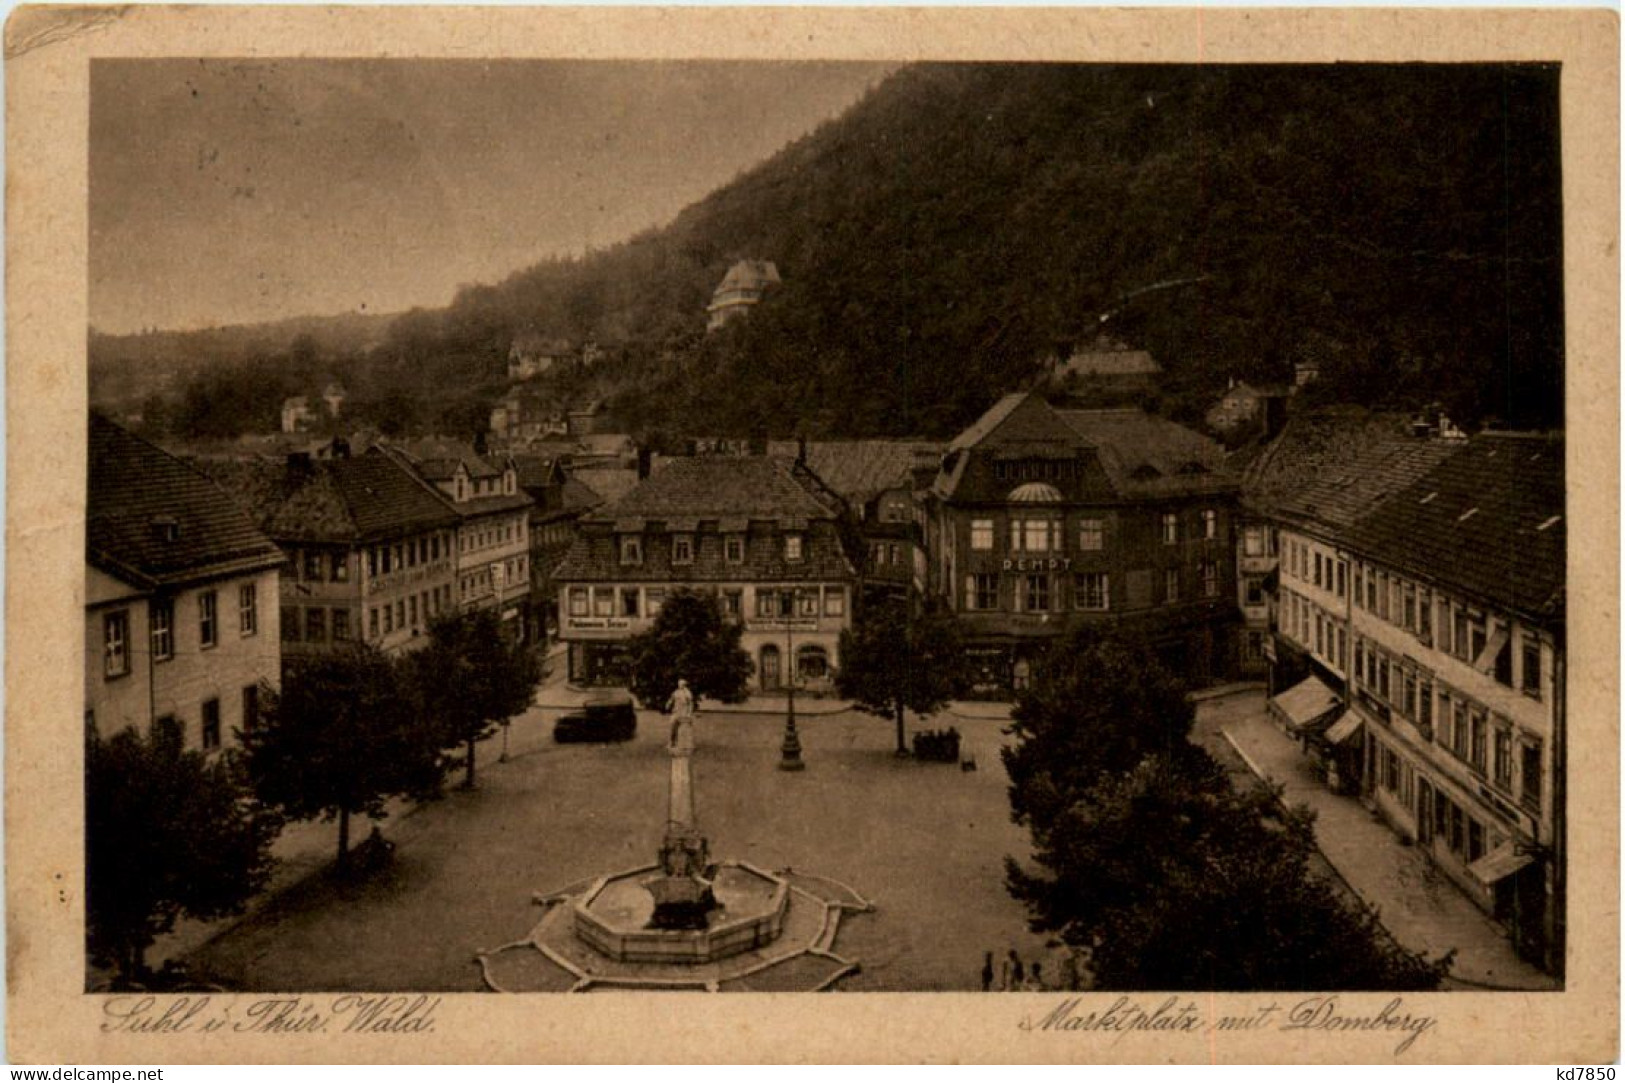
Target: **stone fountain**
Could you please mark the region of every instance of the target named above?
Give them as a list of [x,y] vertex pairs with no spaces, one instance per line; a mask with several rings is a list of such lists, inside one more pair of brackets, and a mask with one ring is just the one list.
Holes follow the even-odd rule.
[[872,904],[844,883],[787,868],[770,872],[738,860],[713,861],[696,813],[692,742],[674,741],[670,748],[666,823],[656,862],[534,896],[543,916],[526,938],[476,956],[487,986],[496,991],[593,991],[616,988],[778,991],[825,989],[859,969],[858,962],[834,951],[842,914],[873,910]]

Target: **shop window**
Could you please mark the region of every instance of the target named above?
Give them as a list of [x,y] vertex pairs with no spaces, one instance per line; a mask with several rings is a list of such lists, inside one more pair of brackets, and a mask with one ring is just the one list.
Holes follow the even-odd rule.
[[804,645],[797,650],[797,667],[798,677],[802,679],[823,679],[829,676],[829,665],[826,651],[823,647],[815,645]]
[[1024,577],[1024,610],[1032,612],[1047,612],[1050,608],[1050,578],[1046,575],[1029,575]]
[[1078,609],[1102,611],[1109,609],[1109,579],[1106,573],[1082,573],[1075,578],[1076,605]]

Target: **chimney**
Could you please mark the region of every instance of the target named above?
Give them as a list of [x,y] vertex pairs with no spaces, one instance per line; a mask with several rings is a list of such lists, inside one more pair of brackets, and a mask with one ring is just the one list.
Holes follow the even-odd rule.
[[292,478],[301,479],[311,476],[314,472],[312,457],[309,451],[295,451],[288,454],[286,462],[287,473]]
[[650,475],[651,469],[652,453],[650,448],[644,447],[637,450],[637,476],[640,481],[647,479]]
[[798,435],[798,441],[797,464],[803,466],[806,464],[807,442],[805,435]]
[[348,460],[351,455],[351,448],[348,440],[342,436],[336,436],[333,440],[331,446],[331,457],[336,460]]

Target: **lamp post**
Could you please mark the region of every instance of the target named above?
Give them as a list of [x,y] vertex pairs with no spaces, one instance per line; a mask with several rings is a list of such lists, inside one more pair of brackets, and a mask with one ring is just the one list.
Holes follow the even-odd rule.
[[801,746],[796,727],[794,702],[795,672],[792,635],[795,603],[794,591],[789,591],[782,595],[781,610],[785,615],[786,631],[786,649],[785,670],[787,678],[787,711],[784,737],[781,747],[781,759],[778,766],[781,771],[800,771],[806,767],[801,755]]

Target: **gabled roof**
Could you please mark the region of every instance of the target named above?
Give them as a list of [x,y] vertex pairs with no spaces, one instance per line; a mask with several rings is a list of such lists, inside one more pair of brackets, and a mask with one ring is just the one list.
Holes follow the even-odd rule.
[[1240,381],[1226,391],[1221,398],[1230,398],[1235,397],[1259,399],[1276,398],[1287,398],[1290,394],[1290,389],[1281,384],[1253,385],[1245,381]]
[[731,266],[716,290],[717,293],[734,290],[760,290],[780,283],[781,279],[775,263],[767,260],[740,260]]
[[281,542],[317,542],[345,545],[363,543],[456,526],[459,517],[450,502],[389,453],[373,452],[348,458],[280,463],[261,461],[208,461],[199,465],[226,486],[252,511],[266,532]]
[[1396,414],[1371,413],[1359,408],[1333,407],[1294,417],[1274,441],[1264,447],[1247,466],[1242,485],[1243,502],[1253,511],[1332,533],[1340,532],[1383,500],[1408,485],[1461,449],[1462,443],[1410,435],[1407,417]]
[[[796,477],[791,461],[774,457],[701,456],[673,458],[620,498],[591,514],[594,519],[742,518],[747,519],[832,519],[833,513],[812,491],[808,482]],[[593,478],[585,479],[596,489]]]
[[426,479],[437,482],[449,480],[454,477],[458,466],[462,466],[472,479],[487,479],[502,476],[502,468],[478,454],[470,444],[455,439],[432,437],[390,442],[389,447],[407,458]]
[[595,493],[603,503],[613,503],[625,496],[638,486],[640,480],[635,469],[623,466],[582,466],[569,468],[569,476]]
[[1538,619],[1554,620],[1563,617],[1566,574],[1566,541],[1564,444],[1561,437],[1533,437],[1486,433],[1472,438],[1465,445],[1379,504],[1349,527],[1345,535],[1349,547],[1381,564],[1464,593],[1483,602]]
[[1089,445],[1097,449],[1103,466],[1115,487],[1125,496],[1179,495],[1235,488],[1236,480],[1228,471],[1223,446],[1201,434],[1170,420],[1134,408],[1058,411],[1073,430]]
[[[917,471],[924,465],[934,470],[940,458],[942,445],[934,442],[890,440],[846,440],[842,441],[809,441],[805,447],[805,465],[832,491],[855,505],[862,505],[888,489],[913,489]],[[800,454],[800,446],[792,441],[774,441],[769,444],[770,453],[792,456]]]
[[1057,374],[1083,377],[1138,376],[1153,376],[1161,373],[1162,369],[1149,352],[1141,350],[1121,349],[1095,349],[1076,351],[1058,363]]
[[270,538],[257,528],[251,516],[206,475],[94,412],[89,420],[89,463],[86,546],[88,562],[137,586],[154,587],[281,564],[282,556]]

